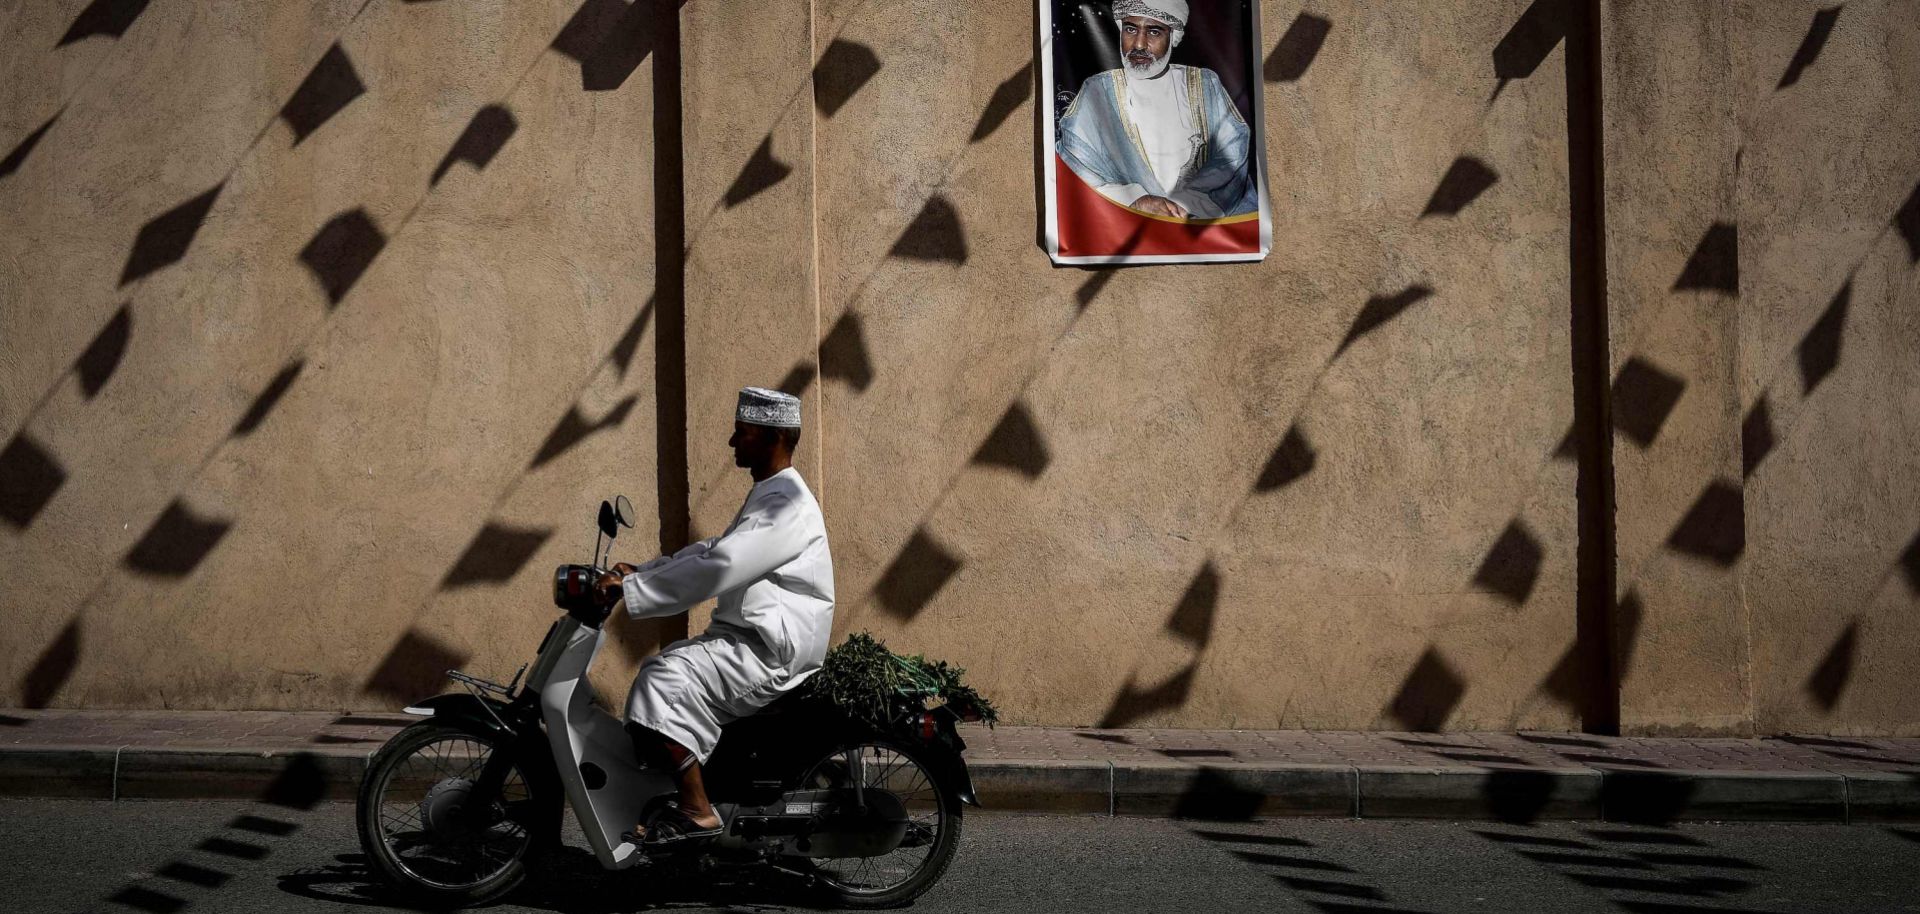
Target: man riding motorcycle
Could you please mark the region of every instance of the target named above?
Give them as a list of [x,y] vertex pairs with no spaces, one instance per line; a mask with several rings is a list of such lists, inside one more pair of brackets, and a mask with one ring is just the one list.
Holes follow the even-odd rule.
[[700,766],[710,758],[726,723],[752,714],[803,682],[822,665],[831,633],[834,590],[831,558],[821,508],[791,462],[801,429],[799,399],[780,392],[751,387],[740,391],[732,437],[735,465],[749,470],[754,483],[736,517],[721,534],[636,567],[622,562],[597,582],[609,600],[620,598],[633,619],[672,616],[717,596],[719,602],[705,633],[673,644],[641,664],[629,695],[625,714],[641,760],[676,771],[681,800],[675,810],[629,835],[651,849],[702,841],[720,834],[722,826],[707,797]]

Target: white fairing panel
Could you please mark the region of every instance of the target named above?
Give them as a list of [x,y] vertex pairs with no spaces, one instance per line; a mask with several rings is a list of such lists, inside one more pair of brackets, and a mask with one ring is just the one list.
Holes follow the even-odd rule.
[[[549,645],[558,652],[540,689],[543,716],[565,791],[592,849],[603,867],[614,869],[632,865],[642,858],[635,846],[619,838],[634,827],[647,800],[676,788],[674,782],[663,774],[638,766],[631,740],[618,719],[591,704],[592,692],[585,677],[604,639],[603,631],[565,622],[555,638],[565,638],[565,646]],[[605,772],[605,783],[598,789],[588,789],[581,765],[591,763]]]

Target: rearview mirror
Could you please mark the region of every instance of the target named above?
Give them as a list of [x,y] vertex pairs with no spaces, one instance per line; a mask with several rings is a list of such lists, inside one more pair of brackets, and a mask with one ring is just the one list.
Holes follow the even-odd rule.
[[629,528],[634,528],[636,521],[635,509],[629,499],[623,495],[617,495],[614,504],[614,514],[619,525]]

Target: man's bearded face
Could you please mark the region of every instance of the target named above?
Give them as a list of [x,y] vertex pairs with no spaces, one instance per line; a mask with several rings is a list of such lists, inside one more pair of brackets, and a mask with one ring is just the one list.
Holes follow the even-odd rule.
[[1171,48],[1172,30],[1168,25],[1152,18],[1141,16],[1127,16],[1120,22],[1120,48],[1130,75],[1145,77],[1156,76],[1165,69]]

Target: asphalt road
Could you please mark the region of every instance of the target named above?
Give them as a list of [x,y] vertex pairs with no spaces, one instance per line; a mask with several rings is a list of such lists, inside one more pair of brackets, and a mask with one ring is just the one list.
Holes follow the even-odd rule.
[[[975,815],[968,819],[960,856],[945,880],[914,908],[923,912],[1218,911],[1222,912],[1501,911],[1521,912],[1920,911],[1920,828],[1816,825],[1695,825],[1660,830],[1573,822],[1540,826],[1308,819],[1247,823],[1202,823],[1144,819]],[[394,904],[360,861],[349,805],[324,803],[305,811],[243,802],[0,800],[0,831],[8,847],[0,861],[0,911],[365,912]],[[784,880],[732,877],[717,885],[635,871],[606,875],[580,850],[563,856],[548,879],[492,910],[608,914],[626,911],[776,911],[805,907],[805,896]]]

